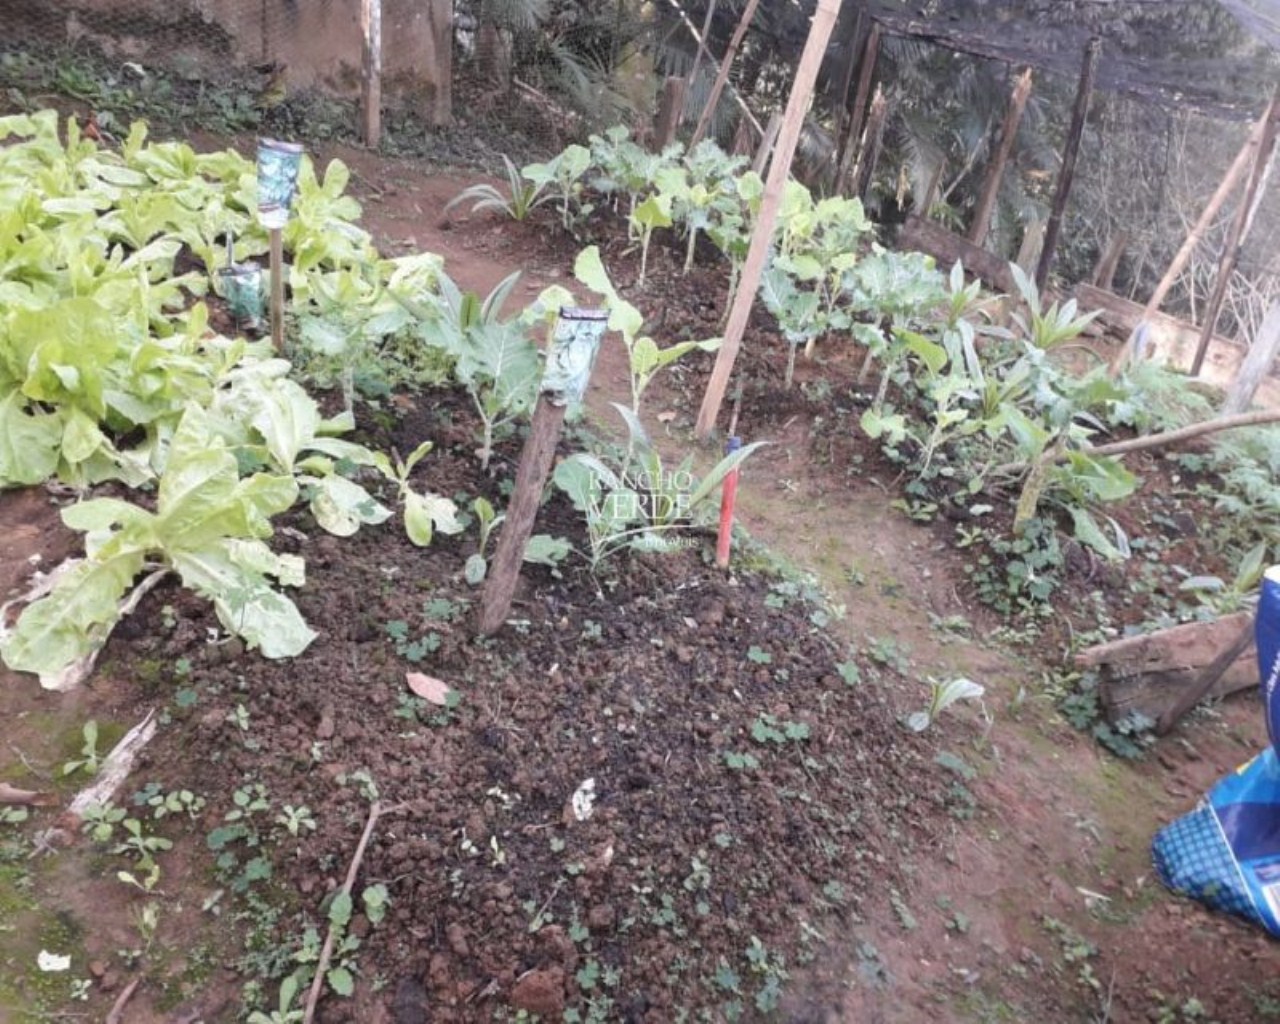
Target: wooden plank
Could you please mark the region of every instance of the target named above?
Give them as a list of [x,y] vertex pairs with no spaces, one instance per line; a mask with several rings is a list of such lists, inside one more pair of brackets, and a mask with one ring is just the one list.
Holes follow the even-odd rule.
[[1253,619],[1253,613],[1246,611],[1223,617],[1213,621],[1189,623],[1150,633],[1121,639],[1083,649],[1075,655],[1074,662],[1079,667],[1118,666],[1132,672],[1152,672],[1203,667]]
[[759,0],[749,0],[725,53],[711,91],[689,144],[690,149],[697,145],[706,134],[729,75],[736,52],[754,17]]
[[1016,80],[1000,132],[998,147],[990,163],[968,237],[970,242],[981,247],[986,239],[1003,176],[1032,87],[1032,69],[1028,67]]
[[715,425],[760,283],[772,238],[784,187],[789,177],[794,155],[818,73],[840,8],[841,0],[818,0],[809,35],[796,72],[749,248],[730,311],[723,340],[703,399],[695,429],[700,439],[709,437]]
[[859,45],[867,28],[867,12],[865,8],[859,8],[856,17],[854,29],[849,39],[849,55],[839,92],[839,101],[836,111],[834,162],[830,170],[829,184],[833,189],[839,185],[839,172],[848,142],[849,131],[852,125],[850,98],[855,73],[859,64],[858,55],[860,51]]
[[910,214],[898,234],[897,246],[900,250],[923,252],[934,257],[942,267],[949,268],[958,260],[962,262],[965,269],[996,290],[1009,294],[1016,293],[1016,286],[1008,263],[1000,257],[971,243],[965,238],[950,231],[933,221]]
[[[1106,332],[1119,338],[1132,338],[1140,325],[1146,324],[1148,356],[1172,367],[1183,367],[1189,365],[1200,332],[1195,325],[1161,312],[1151,313],[1142,305],[1086,283],[1081,283],[1073,290],[1082,312],[1100,311],[1101,316],[1094,322],[1105,328]],[[1238,341],[1215,334],[1214,341],[1199,379],[1223,388],[1229,387],[1237,374],[1246,350]]]
[[1248,350],[1221,409],[1221,415],[1233,415],[1245,412],[1250,406],[1259,388],[1280,354],[1280,301],[1276,301],[1270,307],[1257,336]]
[[1280,128],[1280,85],[1276,86],[1269,107],[1262,134],[1242,200],[1223,247],[1214,287],[1205,314],[1200,337],[1189,372],[1193,376],[1198,375],[1204,362],[1239,255],[1251,226],[1264,189],[1264,183],[1276,145],[1277,133]]
[[[1106,669],[1099,681],[1099,695],[1103,711],[1108,721],[1115,723],[1136,712],[1156,722],[1175,698],[1191,689],[1205,670],[1200,667],[1149,674],[1125,674]],[[1239,658],[1201,699],[1219,698],[1257,687],[1259,682],[1255,651],[1249,649]]]
[[361,137],[366,147],[376,149],[380,143],[383,53],[382,44],[382,0],[362,0],[361,15],[363,43],[362,52],[362,76]]
[[1062,222],[1072,186],[1101,52],[1101,39],[1094,36],[1086,48],[1056,189],[1045,231],[1045,236],[1036,275],[1037,286],[1043,292],[1054,260]]
[[[1240,659],[1251,651],[1255,656],[1249,659],[1250,666],[1256,671],[1256,649],[1254,624],[1252,620],[1243,625],[1229,644],[1222,648],[1210,664],[1206,667],[1170,700],[1167,707],[1159,716],[1156,728],[1157,735],[1166,735],[1180,719],[1209,694],[1238,664]],[[1255,672],[1249,672],[1251,679]]]

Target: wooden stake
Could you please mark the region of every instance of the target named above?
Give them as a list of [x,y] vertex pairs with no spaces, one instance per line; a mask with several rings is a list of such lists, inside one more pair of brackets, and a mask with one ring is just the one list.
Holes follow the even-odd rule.
[[1219,185],[1153,292],[1146,306],[1147,318],[1160,309],[1168,293],[1181,274],[1196,249],[1215,220],[1225,202],[1239,183],[1251,163],[1251,159],[1261,142],[1269,114],[1269,106],[1251,131]]
[[269,230],[270,248],[270,322],[273,345],[276,354],[283,354],[284,346],[284,266],[282,228]]
[[714,16],[717,5],[717,0],[710,0],[703,22],[701,33],[697,40],[698,44],[693,63],[688,78],[689,82],[696,85],[697,78],[702,60],[707,51],[707,41],[713,24]]
[[830,169],[830,184],[833,189],[838,185],[838,176],[849,128],[851,124],[849,101],[855,71],[859,63],[857,59],[858,46],[866,26],[867,12],[865,8],[859,8],[856,18],[854,28],[849,40],[849,55],[839,93],[839,103],[836,109],[836,146],[832,156],[833,163]]
[[785,186],[817,75],[840,8],[841,0],[819,0],[808,38],[797,69],[762,199],[760,210],[729,315],[726,330],[702,404],[696,426],[697,436],[707,438],[713,430],[760,284]]
[[766,127],[765,132],[753,161],[752,169],[758,174],[764,174],[770,156],[776,144],[782,124],[782,115],[776,112],[771,115]]
[[526,549],[551,469],[568,405],[582,401],[598,347],[607,325],[608,314],[602,310],[563,310],[547,353],[547,368],[518,468],[511,500],[505,516],[482,597],[477,630],[482,635],[490,635],[502,627],[507,620]]
[[969,234],[969,242],[982,247],[989,231],[991,217],[996,204],[1002,179],[1032,87],[1032,69],[1028,66],[1016,80],[1000,132],[999,143],[988,169],[983,188]]
[[1091,276],[1091,284],[1105,291],[1111,291],[1115,274],[1129,239],[1128,233],[1120,230],[1111,236]]
[[659,153],[675,139],[680,121],[688,83],[686,79],[674,75],[665,79],[654,126],[652,149],[655,153]]
[[1045,232],[1044,240],[1036,275],[1037,287],[1043,292],[1054,260],[1063,218],[1074,179],[1075,170],[1101,52],[1101,39],[1096,37],[1091,40],[1086,49],[1056,190]]
[[724,88],[727,82],[731,67],[738,48],[749,27],[758,6],[759,0],[748,0],[747,5],[726,51],[705,106],[695,128],[689,144],[690,149],[696,146],[706,134]]
[[361,19],[363,36],[361,136],[367,148],[376,149],[380,143],[381,121],[382,38],[382,0],[362,0]]
[[1248,409],[1263,379],[1269,372],[1280,352],[1280,300],[1271,305],[1261,327],[1248,350],[1221,409],[1221,414],[1225,416],[1243,413]]
[[1245,191],[1223,247],[1213,291],[1207,304],[1200,337],[1190,370],[1190,376],[1197,376],[1202,368],[1238,258],[1253,221],[1270,166],[1280,125],[1280,85],[1277,86],[1271,100]]
[[872,184],[882,150],[883,134],[888,111],[886,98],[882,87],[877,86],[868,114],[864,152],[859,159],[853,195],[864,200]]
[[874,21],[865,44],[859,64],[860,69],[857,91],[850,112],[849,126],[843,140],[836,181],[836,191],[839,192],[848,180],[855,160],[860,150],[866,111],[870,99],[881,39],[881,26]]

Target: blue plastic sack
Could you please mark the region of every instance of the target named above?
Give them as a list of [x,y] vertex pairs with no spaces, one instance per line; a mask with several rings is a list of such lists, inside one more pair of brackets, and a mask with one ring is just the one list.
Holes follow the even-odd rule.
[[1194,810],[1159,831],[1152,844],[1153,861],[1162,882],[1173,891],[1193,897],[1211,907],[1236,914],[1280,937],[1280,745],[1276,742],[1280,736],[1280,565],[1267,571],[1261,589],[1256,628],[1259,674],[1271,747],[1233,773],[1220,780]]

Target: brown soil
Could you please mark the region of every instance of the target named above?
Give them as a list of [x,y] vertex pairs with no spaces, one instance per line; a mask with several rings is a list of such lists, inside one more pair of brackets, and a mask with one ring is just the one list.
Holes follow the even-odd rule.
[[[359,885],[386,884],[392,903],[380,926],[358,913],[351,930],[362,938],[355,1000],[324,999],[321,1020],[511,1020],[518,1009],[558,1020],[564,1007],[605,1020],[729,1019],[739,998],[748,1020],[763,1016],[778,977],[782,1003],[771,1019],[794,1021],[1262,1021],[1276,1015],[1278,948],[1258,932],[1169,896],[1152,877],[1147,848],[1153,832],[1266,741],[1256,701],[1245,697],[1193,718],[1138,766],[1116,761],[1060,720],[1052,704],[1065,626],[1019,648],[990,642],[997,619],[976,604],[950,524],[915,525],[891,508],[897,474],[838,411],[857,374],[838,354],[802,371],[796,395],[769,388],[783,357],[761,319],[749,335],[744,432],[774,441],[743,474],[742,519],[752,534],[816,579],[845,614],[829,623],[799,583],[757,573],[754,553],[731,578],[708,569],[700,546],[667,558],[621,559],[597,581],[579,567],[526,570],[513,625],[493,640],[473,641],[466,623],[477,594],[460,579],[475,531],[416,550],[392,522],[338,542],[295,514],[279,545],[306,555],[309,581],[297,601],[320,637],[304,657],[282,665],[207,640],[211,611],[174,587],[160,588],[118,632],[90,689],[59,697],[6,675],[0,705],[8,723],[0,778],[33,786],[74,752],[79,723],[90,717],[129,725],[154,705],[169,719],[133,779],[199,791],[209,804],[195,824],[160,823],[178,847],[163,856],[165,911],[127,1020],[234,1020],[234,985],[283,962],[344,875],[370,806],[364,771],[394,811],[378,825]],[[439,251],[460,284],[484,292],[513,269],[526,270],[523,299],[550,282],[569,283],[575,250],[548,222],[512,227],[484,219],[442,222],[442,205],[472,178],[424,176],[414,163],[336,149],[353,167],[369,225],[386,251]],[[24,866],[37,912],[63,911],[80,925],[82,957],[103,961],[86,1008],[101,1017],[132,968],[117,952],[136,944],[128,913],[145,901],[110,880],[119,863],[80,847]],[[469,414],[450,395],[413,395],[374,430],[378,444],[438,443],[418,473],[433,490],[498,497],[519,450],[509,441],[491,478],[475,471]],[[725,283],[709,268],[685,279],[659,246],[643,293],[615,235],[605,257],[616,278],[659,327],[661,340],[715,334]],[[0,501],[0,583],[20,581],[35,544],[50,562],[67,549],[42,498],[30,492]],[[897,720],[925,702],[925,680],[963,674],[987,684],[984,708],[964,707],[919,738]],[[684,368],[648,403],[652,428],[678,446],[692,420],[709,361]],[[241,787],[264,785],[272,808],[219,851],[201,851]],[[1064,622],[1097,589],[1120,623],[1131,619],[1125,579],[1094,579],[1085,565],[1061,592]],[[609,345],[593,380],[592,419],[613,423],[607,403],[626,393],[625,356]],[[439,675],[462,695],[450,712],[408,700],[406,670]],[[275,923],[235,888],[259,851],[270,853],[272,876],[244,887],[284,909]],[[1139,534],[1169,481],[1158,473],[1125,522]],[[553,501],[538,527],[583,541],[571,510]],[[294,838],[275,818],[285,805],[308,807],[318,828]],[[595,779],[595,813],[577,821],[570,797],[587,778]],[[30,965],[9,961],[9,992],[30,996]],[[856,665],[861,682],[847,686],[836,665]],[[249,956],[230,938],[256,928]],[[199,909],[220,888],[220,918]],[[80,1008],[45,1000],[46,1013]]]

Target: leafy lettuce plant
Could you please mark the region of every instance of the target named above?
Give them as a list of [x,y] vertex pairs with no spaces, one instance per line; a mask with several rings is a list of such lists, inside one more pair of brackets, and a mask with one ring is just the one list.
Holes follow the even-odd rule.
[[123,604],[138,574],[176,572],[186,586],[212,601],[222,626],[271,659],[300,655],[314,637],[291,600],[272,586],[272,578],[285,586],[302,586],[305,568],[300,557],[273,552],[263,541],[272,535],[270,518],[290,508],[299,490],[292,476],[265,472],[240,478],[236,458],[210,428],[206,412],[194,405],[185,413],[169,447],[168,461],[158,484],[155,512],[116,498],[94,498],[66,508],[61,517],[70,528],[85,531],[85,558],[68,563],[45,596],[27,606],[0,645],[0,653],[9,669],[39,673],[43,685],[56,686],[70,668],[95,656],[121,615]]

